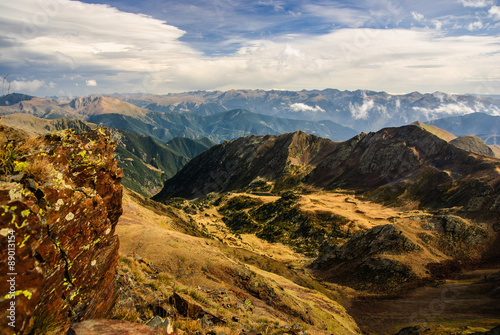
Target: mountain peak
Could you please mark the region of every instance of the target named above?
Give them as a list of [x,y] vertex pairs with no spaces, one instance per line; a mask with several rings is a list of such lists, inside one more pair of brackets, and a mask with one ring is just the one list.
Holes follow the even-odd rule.
[[70,101],[69,106],[75,109],[80,109],[95,103],[98,103],[103,101],[103,97],[99,95],[91,95],[83,97],[75,98],[74,99]]
[[19,103],[19,102],[32,100],[32,99],[36,97],[28,95],[17,93],[11,93],[0,97],[0,106],[10,106]]
[[[471,155],[417,125],[411,125],[393,128],[385,128],[375,133],[361,134],[345,142],[334,142],[298,131],[278,136],[249,136],[215,146],[193,159],[176,175],[165,183],[165,188],[154,198],[159,201],[178,196],[190,198],[203,196],[211,192],[222,192],[246,189],[256,180],[275,182],[273,192],[291,189],[303,183],[322,189],[330,190],[339,188],[356,190],[384,201],[387,194],[391,194],[391,201],[408,201],[430,207],[450,204],[464,206],[477,194],[478,185],[471,184],[471,178],[487,175],[497,175],[498,162],[489,158]],[[404,193],[404,200],[398,197]]]
[[452,140],[456,139],[456,136],[451,133],[432,125],[426,124],[420,121],[416,121],[412,123],[409,125],[414,125],[420,128],[425,130],[430,133],[435,135],[440,138],[448,142],[452,141]]
[[[256,178],[281,182],[292,182],[290,178],[294,179],[295,184],[329,154],[334,150],[337,144],[330,140],[307,134],[301,131],[280,135],[250,136],[244,137],[215,146],[191,160],[177,175],[167,181],[163,190],[154,198],[161,201],[171,197],[180,196],[190,198],[202,196],[208,193],[234,190],[246,187]],[[187,184],[186,180],[191,180]]]

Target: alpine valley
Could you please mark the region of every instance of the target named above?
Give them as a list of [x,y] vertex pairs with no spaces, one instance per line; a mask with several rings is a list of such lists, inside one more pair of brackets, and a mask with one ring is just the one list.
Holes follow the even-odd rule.
[[[500,117],[500,100],[470,95],[371,92],[327,89],[305,91],[259,90],[203,91],[162,95],[132,94],[94,95],[75,99],[41,98],[16,93],[0,97],[0,229],[2,250],[9,249],[8,236],[14,236],[17,250],[16,271],[29,280],[16,281],[16,334],[218,334],[400,334],[499,334],[500,330],[500,167],[497,133]],[[10,297],[0,298],[0,318],[7,321]],[[0,334],[11,334],[13,330],[2,326]],[[8,282],[2,281],[0,289],[7,289]],[[0,259],[3,270],[8,258]]]

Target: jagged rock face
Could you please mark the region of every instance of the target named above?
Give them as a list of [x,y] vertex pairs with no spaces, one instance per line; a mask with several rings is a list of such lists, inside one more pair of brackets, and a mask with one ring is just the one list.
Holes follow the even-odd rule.
[[476,136],[469,135],[465,136],[462,136],[449,142],[459,148],[467,151],[482,155],[496,157],[493,151],[490,147],[486,145],[482,139]]
[[240,189],[248,185],[257,178],[261,178],[275,181],[287,176],[294,170],[301,170],[300,174],[304,175],[329,154],[333,151],[337,144],[329,140],[299,132],[275,136],[270,135],[264,136],[249,136],[215,146],[191,160],[177,175],[167,181],[163,189],[154,199],[160,201],[164,200],[170,197],[180,196],[189,198],[198,197],[213,192],[220,192]]
[[[443,152],[449,147],[446,141],[440,139],[420,128],[415,126],[408,126],[404,127],[384,129],[376,133],[362,134],[348,141],[342,143],[334,153],[311,173],[309,181],[316,185],[322,185],[328,188],[343,187],[369,189],[389,183],[408,175],[416,170],[428,160],[434,158],[440,159]],[[467,156],[456,150],[451,150],[453,155]],[[447,162],[436,162],[435,165],[442,165]]]
[[[105,317],[114,304],[114,276],[117,263],[119,242],[114,230],[122,210],[122,192],[121,179],[122,175],[113,156],[115,145],[110,139],[108,131],[98,130],[74,136],[71,131],[58,132],[39,139],[37,149],[26,158],[26,165],[31,164],[33,157],[42,157],[47,167],[43,180],[37,178],[30,169],[13,176],[0,176],[0,218],[0,248],[8,250],[8,236],[13,236],[15,264],[12,271],[16,273],[14,296],[4,296],[9,289],[4,279],[0,284],[3,299],[0,300],[1,334],[26,334],[31,331],[41,333],[59,333],[68,330],[70,322],[94,318]],[[6,325],[7,310],[13,300],[16,307],[15,328]],[[0,267],[5,270],[7,258],[1,257]]]
[[69,102],[69,106],[75,109],[80,109],[84,107],[89,105],[89,104],[97,102],[102,101],[103,97],[101,96],[85,96],[87,97],[76,98]]
[[[406,126],[404,127],[384,129],[376,133],[363,134],[343,143],[308,175],[307,182],[316,186],[328,189],[343,188],[356,189],[362,192],[371,192],[373,197],[378,197],[384,201],[405,197],[409,200],[418,200],[422,206],[431,207],[465,206],[469,211],[477,211],[481,209],[490,209],[499,193],[499,161],[475,156],[463,150],[459,149],[443,140],[416,126]],[[474,205],[475,198],[485,199],[484,203]]]

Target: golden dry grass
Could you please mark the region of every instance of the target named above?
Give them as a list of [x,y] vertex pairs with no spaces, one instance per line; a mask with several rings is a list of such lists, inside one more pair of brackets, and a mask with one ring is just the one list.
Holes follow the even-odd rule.
[[41,183],[49,182],[53,179],[54,173],[54,169],[51,163],[47,157],[42,155],[38,155],[27,161],[27,165],[23,168],[23,172],[27,174],[28,176]]
[[[176,287],[166,286],[157,278],[155,282],[134,272],[140,270],[145,273],[144,269],[136,269],[132,266],[130,270],[139,280],[166,293],[170,290],[185,293],[216,315],[221,315],[230,320],[233,315],[238,315],[242,324],[266,334],[280,334],[278,329],[286,324],[299,323],[313,332],[326,328],[339,330],[338,334],[354,334],[356,327],[354,321],[347,314],[342,306],[331,300],[322,293],[304,288],[279,276],[245,265],[231,255],[231,248],[222,248],[229,237],[221,241],[188,235],[172,229],[176,226],[170,220],[151,208],[146,208],[134,201],[128,190],[124,197],[124,213],[116,229],[121,241],[120,250],[122,258],[133,253],[156,267],[163,275],[162,282],[168,282]],[[247,236],[249,243],[241,244],[248,250],[253,250],[265,255],[282,254],[283,259],[288,259],[298,266],[305,260],[282,244],[272,244]],[[204,291],[224,290],[232,307],[222,307],[221,302]],[[179,329],[187,331],[200,326],[195,322],[184,320],[177,320]],[[233,329],[236,325],[230,322],[224,332],[231,334],[242,330]],[[305,323],[300,318],[317,320],[316,326]],[[205,217],[204,212],[192,216],[197,220]],[[270,305],[267,297],[270,293],[274,302]],[[250,282],[241,286],[248,274]],[[250,307],[244,307],[247,300]],[[203,224],[197,223],[202,230]],[[290,287],[285,291],[282,286]],[[344,329],[341,324],[349,325]],[[309,296],[312,302],[306,302]],[[218,218],[210,217],[212,221]]]

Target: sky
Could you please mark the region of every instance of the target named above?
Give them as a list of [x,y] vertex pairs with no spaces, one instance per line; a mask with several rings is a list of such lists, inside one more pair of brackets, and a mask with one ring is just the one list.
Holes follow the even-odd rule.
[[183,0],[99,0],[95,1],[45,0],[0,1],[0,74],[3,78],[1,94],[18,92],[39,96],[82,96],[95,93],[148,93],[161,94],[200,90],[256,89],[280,89],[293,90],[334,88],[344,90],[364,89],[394,93],[431,92],[486,94],[500,94],[500,4],[495,0],[367,0],[345,1],[309,0]]

